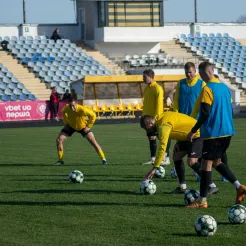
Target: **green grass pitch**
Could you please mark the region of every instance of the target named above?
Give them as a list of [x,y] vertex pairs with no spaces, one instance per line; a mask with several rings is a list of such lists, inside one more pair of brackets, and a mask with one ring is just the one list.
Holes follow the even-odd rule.
[[[246,224],[240,225],[231,225],[227,217],[228,208],[235,203],[235,191],[231,183],[222,183],[217,172],[213,171],[213,178],[220,190],[218,194],[209,197],[209,208],[205,210],[189,209],[184,208],[183,195],[173,195],[167,194],[177,186],[177,181],[170,178],[170,171],[171,165],[166,168],[166,177],[162,179],[154,179],[157,186],[157,191],[155,195],[149,196],[140,195],[139,189],[141,181],[150,167],[140,165],[149,159],[149,153],[148,142],[144,131],[136,124],[96,125],[92,129],[108,160],[108,166],[103,166],[99,158],[87,141],[77,134],[65,142],[65,166],[54,166],[57,159],[55,139],[62,127],[52,127],[1,129],[0,186],[0,245],[135,245],[245,245]],[[246,127],[246,119],[235,119],[235,123],[237,134],[233,139],[228,153],[229,163],[240,182],[246,184]],[[197,236],[194,229],[194,223],[198,215],[212,215],[219,225],[216,234],[210,238],[202,238]],[[75,169],[82,171],[85,177],[83,184],[70,184],[68,178],[69,172]],[[186,164],[186,172],[187,184],[189,188],[199,189],[199,183],[195,181],[195,177],[191,169]]]

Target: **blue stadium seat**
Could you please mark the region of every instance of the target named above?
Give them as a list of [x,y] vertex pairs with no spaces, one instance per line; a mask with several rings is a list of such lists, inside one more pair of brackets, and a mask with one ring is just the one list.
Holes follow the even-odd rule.
[[11,101],[10,100],[10,98],[6,95],[5,94],[1,96],[1,100],[5,102]]
[[30,94],[28,95],[28,99],[33,101],[37,99],[35,96],[36,95]]
[[10,101],[17,101],[18,99],[17,95],[11,95],[10,97]]
[[21,94],[19,97],[19,100],[24,101],[28,100],[27,99],[27,96],[25,94]]

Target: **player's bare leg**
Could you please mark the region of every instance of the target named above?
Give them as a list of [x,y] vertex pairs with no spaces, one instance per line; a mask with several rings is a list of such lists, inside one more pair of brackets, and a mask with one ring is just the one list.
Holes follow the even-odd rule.
[[88,132],[90,133],[87,133],[85,137],[94,148],[95,149],[102,160],[102,162],[104,165],[108,163],[107,162],[103,151],[102,150],[102,149],[96,140],[94,134],[92,132]]
[[67,139],[67,136],[62,132],[61,132],[56,140],[57,148],[58,158],[58,162],[57,160],[56,165],[60,165],[64,164],[64,154],[63,150],[64,150],[63,146],[63,142]]

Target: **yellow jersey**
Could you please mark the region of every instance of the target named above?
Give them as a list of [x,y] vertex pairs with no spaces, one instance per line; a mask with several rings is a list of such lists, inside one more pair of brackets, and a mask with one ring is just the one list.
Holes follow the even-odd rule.
[[74,112],[71,108],[68,104],[62,110],[63,119],[65,126],[66,124],[68,125],[77,131],[78,131],[86,127],[91,128],[93,125],[96,119],[96,114],[90,109],[81,105],[77,105],[76,109]]
[[143,100],[143,110],[142,114],[144,115],[157,116],[163,113],[164,108],[163,103],[164,97],[164,93],[163,89],[160,85],[155,82],[154,82],[149,85],[147,85],[144,91]]
[[[197,121],[193,118],[187,115],[181,113],[168,111],[170,112],[165,112],[162,114],[156,117],[156,126],[158,134],[159,141],[159,145],[154,165],[155,167],[159,167],[164,157],[164,155],[166,151],[166,147],[169,139],[181,141],[188,141],[187,136],[188,134],[196,123]],[[194,138],[198,138],[200,137],[200,133],[198,130],[194,137]]]

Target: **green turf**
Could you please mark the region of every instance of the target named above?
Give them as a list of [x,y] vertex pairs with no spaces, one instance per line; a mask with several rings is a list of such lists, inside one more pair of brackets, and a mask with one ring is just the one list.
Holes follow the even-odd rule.
[[[170,166],[166,168],[166,178],[155,180],[157,187],[157,193],[152,196],[139,195],[139,186],[150,166],[141,166],[142,162],[147,161],[149,157],[148,142],[144,131],[140,129],[138,124],[119,124],[115,125],[95,125],[93,130],[98,141],[105,152],[108,162],[108,166],[103,166],[99,158],[87,141],[77,134],[65,142],[65,166],[53,166],[57,159],[55,139],[61,127],[6,129],[1,129],[0,187],[0,245],[166,245],[244,245],[246,225],[231,225],[227,218],[227,209],[234,204],[235,196],[235,189],[228,183],[222,183],[218,174],[214,172],[213,178],[220,189],[219,193],[209,198],[209,208],[205,210],[184,209],[183,196],[167,194],[177,186],[177,181],[170,178]],[[241,183],[246,183],[245,146],[246,133],[245,129],[246,123],[245,119],[235,119],[237,133],[228,152],[229,164],[233,169]],[[198,215],[210,214],[218,221],[218,229],[214,237],[208,238],[197,237],[194,228],[194,222]],[[76,168],[84,173],[85,179],[82,184],[70,184],[68,180],[68,173]],[[196,181],[192,171],[186,166],[188,187],[199,189],[199,185]]]

